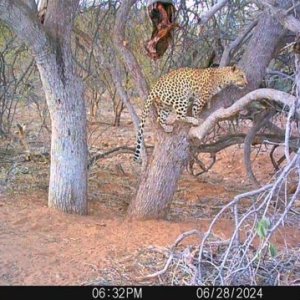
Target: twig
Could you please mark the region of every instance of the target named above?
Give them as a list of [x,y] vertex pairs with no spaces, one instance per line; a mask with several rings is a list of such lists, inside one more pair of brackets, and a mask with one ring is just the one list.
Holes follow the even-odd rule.
[[194,235],[198,235],[199,237],[203,236],[203,234],[197,230],[193,230],[185,232],[180,235],[179,236],[176,240],[174,244],[172,245],[171,250],[171,251],[175,251],[174,250],[178,245],[181,241],[190,236]]
[[174,254],[172,253],[171,253],[163,269],[154,273],[147,275],[142,278],[146,279],[149,278],[153,278],[161,275],[164,274],[167,270],[173,259]]
[[165,273],[171,263],[174,256],[174,251],[175,249],[178,245],[180,243],[186,238],[190,236],[195,235],[201,236],[201,233],[197,230],[190,230],[192,231],[185,232],[180,235],[176,240],[174,244],[171,246],[170,250],[171,252],[167,261],[163,269],[154,273],[147,275],[144,277],[143,277],[144,279],[149,278],[153,278],[161,275]]
[[285,155],[287,162],[290,162],[290,148],[289,144],[290,140],[291,124],[291,118],[295,115],[296,107],[295,103],[293,103],[293,104],[290,108],[288,115],[286,127],[285,138],[285,147],[284,149]]
[[126,153],[134,153],[135,149],[135,148],[123,146],[120,146],[103,153],[98,153],[93,156],[89,161],[88,165],[88,169],[97,161],[103,158],[105,158],[112,155],[112,154],[116,155]]

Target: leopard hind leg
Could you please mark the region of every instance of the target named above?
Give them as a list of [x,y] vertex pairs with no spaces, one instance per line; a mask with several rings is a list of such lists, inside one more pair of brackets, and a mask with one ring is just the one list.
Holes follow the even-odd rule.
[[198,126],[199,124],[198,118],[192,117],[187,116],[188,105],[188,101],[186,104],[187,105],[181,104],[176,103],[174,106],[175,112],[176,112],[176,116],[177,120],[183,121],[183,122],[191,124],[194,126]]
[[169,133],[173,131],[173,126],[168,124],[167,121],[168,121],[168,117],[172,109],[172,107],[168,106],[162,106],[159,108],[158,115],[158,121],[164,130],[165,132]]

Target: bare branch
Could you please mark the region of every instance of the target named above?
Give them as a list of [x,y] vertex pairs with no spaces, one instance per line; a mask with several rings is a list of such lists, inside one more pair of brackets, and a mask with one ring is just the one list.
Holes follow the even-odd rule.
[[[247,135],[243,133],[239,133],[237,134],[227,135],[224,137],[220,138],[217,142],[208,144],[200,144],[198,139],[196,145],[192,145],[193,151],[197,151],[203,153],[211,153],[213,154],[221,151],[233,145],[239,144],[243,144]],[[262,144],[266,142],[275,144],[284,143],[285,135],[279,132],[276,134],[257,134],[253,140],[251,145],[257,145]],[[292,151],[296,151],[299,147],[299,138],[294,136],[290,138],[290,147]]]
[[296,91],[296,95],[299,100],[300,94],[300,36],[299,34],[296,38],[295,43],[293,47],[293,49],[295,56],[295,66],[296,72],[295,77]]
[[251,128],[246,136],[244,143],[244,162],[246,169],[248,178],[254,183],[258,186],[260,186],[260,184],[253,173],[251,161],[251,147],[257,133],[269,120],[275,113],[274,111],[263,111],[261,115],[257,121],[256,119],[252,128]]
[[115,57],[113,63],[108,63],[105,58],[103,53],[105,53],[100,45],[93,45],[93,41],[91,37],[76,26],[74,29],[75,34],[79,36],[82,43],[83,43],[86,50],[87,51],[92,48],[93,53],[94,51],[94,56],[99,66],[103,65],[109,72],[113,76],[111,76],[114,83],[119,96],[126,107],[130,115],[136,130],[138,132],[139,119],[133,106],[130,102],[128,95],[124,88],[122,84],[121,72],[121,68],[119,60]]
[[229,0],[220,0],[220,1],[213,6],[212,6],[210,10],[200,17],[200,23],[202,26],[206,24],[215,14],[215,13],[221,9],[226,5]]
[[27,5],[22,2],[18,2],[14,0],[4,0],[0,2],[0,19],[4,21],[18,36],[33,52],[36,57],[39,57],[39,55],[43,55],[43,53],[48,51],[48,41],[46,36],[37,17]]
[[129,48],[128,41],[127,43],[125,33],[126,23],[131,8],[136,2],[136,0],[123,0],[118,10],[116,17],[113,36],[114,43],[119,54],[122,58],[128,70],[132,75],[134,79],[138,89],[141,98],[146,99],[148,95],[148,86],[144,76],[140,67],[135,57]]
[[297,98],[287,93],[272,89],[259,89],[251,92],[247,94],[243,97],[237,101],[231,106],[227,108],[220,108],[205,119],[205,121],[201,123],[201,125],[196,127],[192,127],[189,132],[189,137],[198,139],[201,141],[205,136],[213,127],[218,121],[222,120],[234,115],[240,111],[251,102],[256,100],[267,99],[275,101],[291,107]]
[[192,235],[196,235],[200,237],[202,236],[201,232],[200,232],[197,230],[190,230],[190,231],[182,233],[176,240],[172,246],[171,247],[171,253],[163,269],[160,270],[154,273],[147,275],[144,277],[142,278],[153,278],[161,275],[165,273],[169,267],[173,259],[175,249],[181,241]]
[[103,158],[106,158],[111,156],[112,155],[116,155],[126,153],[134,153],[135,149],[135,148],[128,147],[124,146],[120,146],[120,147],[115,148],[103,153],[98,153],[96,154],[89,160],[88,167],[89,168],[97,161]]
[[116,57],[115,62],[111,68],[112,73],[114,82],[119,95],[122,101],[126,107],[130,115],[134,125],[136,132],[138,131],[139,127],[139,118],[133,106],[130,102],[128,95],[122,84],[121,75],[121,69],[119,60]]
[[220,67],[223,67],[228,65],[234,50],[238,48],[252,30],[257,24],[258,23],[258,19],[256,19],[246,27],[244,31],[240,33],[237,37],[231,44],[226,47],[225,48],[220,61]]
[[173,259],[173,253],[171,253],[163,269],[160,270],[154,273],[147,275],[144,277],[145,279],[148,278],[153,278],[161,275],[165,273],[170,265]]

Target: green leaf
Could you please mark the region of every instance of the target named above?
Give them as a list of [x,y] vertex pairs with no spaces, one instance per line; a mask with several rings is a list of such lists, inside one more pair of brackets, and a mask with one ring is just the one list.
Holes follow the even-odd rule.
[[276,246],[270,243],[269,246],[269,251],[272,258],[273,256],[273,258],[277,255],[277,251]]
[[264,218],[260,220],[257,225],[257,233],[261,239],[266,238],[268,229],[270,228],[270,222],[268,218]]

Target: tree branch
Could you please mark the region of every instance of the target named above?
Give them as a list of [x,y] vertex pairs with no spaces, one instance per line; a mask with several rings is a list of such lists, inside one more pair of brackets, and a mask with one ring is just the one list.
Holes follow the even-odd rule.
[[115,86],[122,101],[126,107],[130,115],[134,125],[136,132],[138,131],[140,121],[138,116],[133,106],[130,102],[128,95],[125,89],[122,84],[121,74],[121,70],[120,61],[116,58],[114,63],[111,69],[112,73],[113,80],[115,84]]
[[87,51],[92,48],[93,53],[94,51],[94,56],[99,66],[103,65],[108,71],[111,75],[120,98],[126,107],[130,115],[135,127],[136,131],[138,131],[139,122],[139,118],[133,106],[130,102],[128,95],[122,84],[121,72],[121,68],[119,60],[115,56],[112,64],[104,58],[103,50],[98,44],[92,47],[93,41],[90,36],[77,27],[75,27],[74,30],[75,34],[79,36],[81,41],[83,43],[86,50]]
[[0,19],[8,25],[28,47],[33,53],[35,57],[40,57],[38,56],[48,51],[48,40],[35,13],[23,2],[18,2],[14,0],[0,0]]
[[218,121],[228,118],[234,115],[240,111],[246,106],[253,101],[263,99],[267,99],[275,101],[291,107],[294,101],[296,101],[296,97],[284,92],[279,91],[272,89],[259,89],[251,92],[247,94],[237,101],[231,106],[227,108],[221,108],[216,111],[207,117],[201,125],[196,127],[192,127],[189,132],[189,137],[198,139],[201,141],[208,133]]
[[287,32],[276,18],[272,17],[265,10],[258,18],[258,23],[253,32],[248,44],[253,46],[246,47],[245,51],[239,63],[240,68],[245,71],[248,82],[246,89],[241,90],[233,87],[225,89],[215,96],[212,102],[211,109],[208,109],[203,112],[202,117],[205,118],[221,107],[232,105],[234,101],[239,99],[252,90],[258,89],[261,82],[265,78],[266,69],[273,58],[279,46],[279,43],[286,33]]
[[[246,137],[246,133],[239,133],[237,134],[227,135],[221,138],[217,141],[213,143],[208,144],[192,145],[193,151],[201,153],[209,153],[214,154],[223,150],[231,146],[238,144],[243,144]],[[253,140],[251,145],[257,145],[262,144],[266,142],[279,144],[284,142],[284,134],[257,134]],[[290,146],[293,151],[297,151],[300,146],[299,138],[295,137],[291,137]]]
[[248,132],[244,141],[244,165],[245,165],[248,178],[252,181],[255,185],[260,186],[259,182],[256,178],[253,171],[252,167],[251,158],[251,147],[257,133],[269,120],[275,114],[274,110],[269,111],[267,110],[262,112],[258,119],[254,121],[253,127]]
[[125,34],[126,24],[131,7],[135,4],[137,0],[123,0],[118,10],[116,17],[113,35],[113,40],[120,57],[122,57],[126,66],[128,70],[132,75],[134,79],[138,89],[139,94],[142,99],[146,99],[148,95],[148,86],[144,76],[140,67],[135,57],[128,47],[128,43],[126,40]]
[[258,22],[258,20],[256,19],[246,27],[244,31],[240,33],[237,37],[231,44],[226,47],[225,48],[220,61],[220,67],[223,67],[228,65],[229,63],[234,50],[238,48],[252,30],[257,24]]
[[212,5],[211,9],[200,17],[200,25],[204,26],[215,14],[215,13],[221,9],[226,5],[229,0],[221,0],[213,6]]
[[134,153],[135,149],[136,148],[133,148],[125,146],[121,146],[116,148],[115,148],[103,153],[97,153],[93,156],[90,159],[88,163],[88,169],[90,169],[93,164],[97,161],[103,158],[109,157],[113,155],[116,155],[126,153]]

